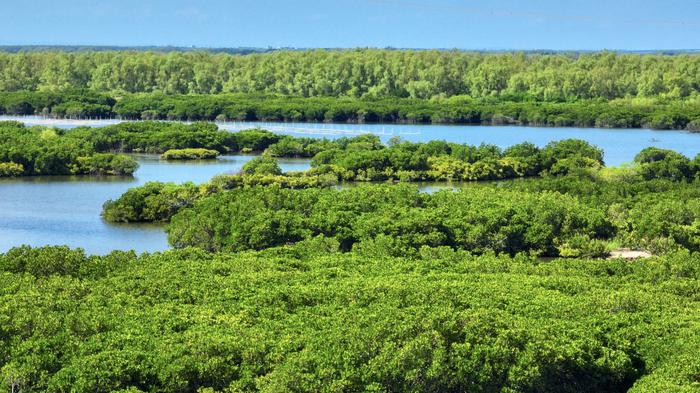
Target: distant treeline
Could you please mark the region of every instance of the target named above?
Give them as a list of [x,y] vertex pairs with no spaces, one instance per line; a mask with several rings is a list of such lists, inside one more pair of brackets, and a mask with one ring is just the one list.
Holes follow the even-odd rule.
[[[134,52],[154,52],[159,53],[182,52],[195,52],[222,53],[240,55],[245,55],[255,53],[265,53],[281,49],[269,48],[245,47],[203,47],[163,46],[121,46],[99,45],[0,45],[0,52],[16,53],[33,52],[60,52],[64,53],[105,52],[125,51]],[[691,51],[681,51],[667,54],[689,53]]]
[[629,97],[660,97],[677,99],[695,96],[700,92],[700,54],[685,54],[676,56],[625,54],[606,52],[587,54],[535,54],[515,53],[493,54],[441,51],[357,49],[349,50],[275,51],[270,53],[239,55],[203,52],[172,52],[168,53],[127,51],[66,53],[53,51],[44,52],[0,53],[0,91],[53,91],[74,88],[87,88],[102,92],[139,93],[159,92],[164,94],[263,93],[307,97],[333,96],[364,97],[408,97],[421,99],[465,95],[474,98],[515,96],[548,101],[566,101],[600,98],[608,100]]
[[226,94],[212,95],[164,95],[159,93],[114,95],[85,90],[70,90],[61,92],[0,92],[0,114],[13,115],[39,115],[58,118],[110,118],[115,117],[130,120],[286,121],[308,122],[401,123],[510,124],[519,125],[599,127],[606,128],[639,128],[700,130],[700,100],[623,99],[607,102],[601,99],[581,100],[573,102],[543,102],[492,97],[475,99],[463,96],[425,100],[409,98],[291,97],[272,95]]

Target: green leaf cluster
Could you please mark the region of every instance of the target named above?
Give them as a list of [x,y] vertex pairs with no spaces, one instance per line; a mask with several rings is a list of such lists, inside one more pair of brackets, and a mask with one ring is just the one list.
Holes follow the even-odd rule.
[[316,238],[293,246],[233,254],[211,254],[193,249],[141,255],[119,252],[96,258],[64,247],[18,248],[0,256],[0,371],[5,388],[16,387],[25,392],[99,392],[120,391],[201,392],[462,391],[485,392],[615,392],[692,391],[697,387],[700,341],[698,334],[699,255],[681,252],[641,261],[566,259],[543,261],[534,258],[481,255],[424,246],[415,258],[329,253],[335,246],[328,239]]

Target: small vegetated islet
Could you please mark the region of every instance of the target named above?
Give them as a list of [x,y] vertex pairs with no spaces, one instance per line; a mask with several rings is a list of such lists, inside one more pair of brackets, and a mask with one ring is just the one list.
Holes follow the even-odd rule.
[[200,148],[189,148],[187,149],[171,149],[164,152],[161,156],[162,159],[169,160],[197,160],[214,159],[220,155],[219,151]]
[[109,175],[128,176],[133,174],[138,167],[137,162],[131,157],[119,154],[100,152],[89,142],[67,136],[63,131],[42,127],[34,127],[28,128],[14,122],[0,122],[0,176],[55,175]]

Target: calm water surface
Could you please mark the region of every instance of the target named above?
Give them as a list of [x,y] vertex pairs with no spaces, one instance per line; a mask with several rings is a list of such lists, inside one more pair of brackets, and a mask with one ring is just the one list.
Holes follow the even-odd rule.
[[[140,155],[136,157],[141,165],[134,178],[64,177],[38,177],[15,179],[0,179],[0,252],[21,244],[37,246],[51,244],[66,244],[72,247],[83,247],[88,253],[103,254],[113,250],[160,251],[168,248],[166,236],[161,225],[115,225],[104,222],[100,217],[101,207],[104,202],[118,197],[129,188],[151,181],[203,183],[218,174],[237,172],[253,156],[227,156],[209,161],[176,163],[161,161],[156,156]],[[631,161],[641,149],[651,146],[676,150],[692,158],[700,152],[700,135],[681,131],[660,131],[641,129],[599,129],[498,126],[394,125],[278,123],[219,123],[221,128],[233,131],[256,127],[267,128],[274,132],[300,136],[335,138],[375,132],[384,142],[395,135],[409,141],[420,142],[438,140],[472,144],[490,143],[503,147],[526,141],[542,146],[552,141],[568,138],[583,139],[604,149],[606,164],[614,166]],[[30,125],[50,125],[61,128],[70,128],[83,125],[100,126],[119,122],[115,120],[80,121],[43,119],[36,117],[16,118],[0,117],[0,120],[15,119]],[[283,170],[306,170],[309,165],[308,160],[279,160]],[[431,183],[420,185],[422,191],[433,192],[440,189],[465,186]]]
[[700,152],[700,133],[693,133],[685,131],[638,129],[555,128],[551,127],[444,125],[324,124],[278,123],[249,123],[219,123],[221,128],[234,131],[249,128],[255,125],[281,133],[296,135],[302,134],[314,137],[325,137],[330,139],[367,133],[377,134],[385,142],[395,135],[412,142],[423,142],[438,140],[475,145],[484,143],[493,144],[503,148],[522,142],[530,142],[541,147],[553,141],[571,138],[584,140],[603,149],[606,166],[616,166],[633,161],[635,155],[645,148],[651,146],[678,151],[692,158]]
[[[158,156],[136,155],[140,167],[133,177],[45,176],[5,179],[0,179],[0,253],[15,246],[26,244],[34,246],[67,244],[72,247],[80,247],[92,254],[105,254],[112,250],[160,251],[169,248],[162,226],[143,224],[109,224],[100,218],[102,204],[109,199],[116,199],[129,188],[151,181],[203,183],[220,173],[236,173],[252,156],[223,156],[216,160],[176,163],[158,160]],[[308,160],[285,159],[279,162],[283,170],[306,170],[309,166]]]

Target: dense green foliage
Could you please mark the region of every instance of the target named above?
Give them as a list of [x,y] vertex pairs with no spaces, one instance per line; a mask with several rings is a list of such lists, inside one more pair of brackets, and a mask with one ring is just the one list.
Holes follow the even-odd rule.
[[[217,176],[212,182],[203,185],[183,203],[182,199],[172,196],[181,192],[190,195],[191,185],[183,185],[181,190],[174,184],[155,183],[132,189],[116,200],[105,203],[102,215],[110,222],[168,221],[179,209],[189,207],[195,202],[220,191],[259,185],[275,185],[283,188],[300,189],[314,187],[326,187],[354,181],[399,181],[403,182],[436,181],[502,180],[524,177],[570,175],[588,177],[598,177],[612,171],[619,178],[591,184],[597,187],[604,183],[607,191],[616,185],[607,186],[614,182],[629,185],[653,179],[663,179],[677,181],[692,181],[694,177],[700,179],[700,154],[692,161],[676,152],[661,150],[662,155],[676,158],[664,161],[662,172],[660,163],[639,158],[634,166],[619,169],[602,167],[602,150],[585,142],[571,139],[553,142],[541,149],[527,142],[503,150],[493,145],[472,146],[438,141],[419,143],[390,141],[389,146],[384,146],[376,136],[368,135],[332,140],[278,136],[262,130],[253,130],[235,134],[238,141],[259,149],[266,145],[265,154],[250,161],[243,168],[241,174]],[[299,156],[304,152],[317,152],[312,161],[312,167],[309,171],[283,174],[272,155]],[[655,149],[647,149],[638,155],[643,158]]]
[[684,98],[700,92],[697,77],[700,67],[700,55],[667,56],[602,53],[566,55],[484,54],[447,51],[374,50],[350,50],[283,51],[243,56],[205,53],[141,53],[137,52],[67,53],[56,52],[8,54],[0,52],[0,91],[53,91],[71,88],[87,88],[102,92],[183,94],[188,93],[208,94],[225,92],[238,93],[271,93],[307,97],[328,96],[375,97],[385,96],[423,98],[442,96],[468,95],[475,98],[497,96],[527,96],[542,100],[613,99],[631,96]]
[[[524,251],[542,255],[558,255],[562,249],[576,248],[575,253],[602,255],[606,249],[596,249],[591,240],[608,240],[613,234],[613,226],[601,211],[579,204],[575,199],[556,193],[526,193],[477,189],[461,192],[439,192],[432,195],[419,193],[417,187],[397,186],[357,187],[343,190],[327,189],[290,190],[277,187],[251,188],[219,193],[174,215],[168,228],[169,242],[177,248],[195,246],[211,251],[237,251],[251,249],[257,250],[295,242],[321,235],[334,238],[343,250],[367,247],[381,248],[387,255],[401,255],[415,251],[424,246],[447,246],[479,253],[492,252],[513,254]],[[576,240],[584,245],[579,249],[574,244]]]
[[26,128],[21,124],[4,123],[0,125],[0,176],[37,175],[59,175],[82,174],[107,175],[132,175],[138,166],[135,160],[128,156],[105,153],[99,153],[89,141],[73,138],[62,131],[43,127]]
[[[279,136],[263,130],[248,130],[234,134],[236,146],[248,151],[264,149],[265,154],[246,163],[239,175],[219,176],[210,183],[202,186],[198,192],[192,194],[193,185],[184,184],[181,190],[174,184],[153,183],[130,190],[115,201],[106,201],[102,215],[110,222],[168,221],[179,209],[191,206],[195,201],[219,191],[249,186],[274,184],[284,188],[304,188],[335,185],[343,181],[363,181],[488,180],[543,175],[552,172],[559,175],[600,167],[602,163],[602,151],[581,140],[565,140],[551,143],[542,149],[527,143],[512,146],[504,151],[493,145],[474,146],[436,141],[425,143],[390,143],[389,147],[383,145],[377,136],[368,135],[332,140]],[[307,171],[282,175],[282,171],[272,155],[295,156],[304,155],[304,152],[317,152],[312,161],[313,168]],[[179,195],[189,195],[184,202]]]
[[131,122],[99,127],[80,127],[72,129],[66,132],[68,136],[92,145],[99,151],[162,153],[172,149],[200,148],[225,152],[236,149],[235,137],[232,133],[222,130],[212,123],[196,123],[190,124],[159,122]]
[[156,94],[126,95],[113,108],[114,114],[127,119],[205,120],[347,122],[455,123],[468,124],[500,124],[626,128],[686,129],[700,132],[700,104],[696,98],[681,101],[668,99],[626,98],[609,101],[599,99],[568,102],[551,102],[509,97],[477,98],[458,96],[447,98],[438,97],[429,100],[406,98],[348,98],[324,97],[306,98],[279,96],[237,95],[187,95],[165,96]]
[[[162,153],[171,150],[163,159],[215,158],[219,153],[260,152],[281,141],[287,142],[311,144],[317,148],[329,145],[330,141],[306,138],[283,137],[264,130],[254,129],[233,133],[219,129],[215,124],[199,122],[191,124],[164,122],[142,122],[122,123],[101,127],[80,127],[68,130],[63,130],[44,127],[25,127],[21,122],[0,122],[0,160],[2,176],[15,176],[21,168],[21,174],[30,175],[80,174],[132,174],[137,167],[133,158],[110,153]],[[296,156],[296,151],[283,152],[278,148],[278,153]]]
[[252,159],[243,165],[241,172],[245,175],[281,175],[282,171],[277,162],[274,158],[264,155]]
[[[499,124],[625,128],[685,129],[700,132],[700,104],[697,98],[679,100],[664,98],[623,98],[610,101],[599,99],[568,102],[553,102],[514,97],[473,98],[461,96],[447,98],[437,97],[429,100],[408,98],[296,97],[240,94],[202,95],[164,95],[155,93],[119,96],[119,101],[90,92],[79,93],[71,91],[65,94],[55,92],[0,92],[0,114],[23,115],[36,114],[58,117],[116,117],[135,120],[203,120],[345,122],[373,122]],[[67,105],[71,111],[64,110]]]
[[[292,189],[302,189],[334,186],[338,184],[337,177],[331,174],[311,175],[305,172],[298,172],[281,175],[267,174],[253,174],[221,175],[215,176],[210,182],[197,186],[191,183],[180,184],[156,182],[149,182],[142,186],[130,188],[116,200],[106,201],[103,206],[102,216],[109,222],[167,222],[176,213],[182,209],[190,207],[199,200],[218,192],[235,189],[259,186],[274,186]],[[256,166],[256,170],[262,170],[266,166]],[[255,159],[250,162],[260,161]]]
[[[493,145],[470,146],[440,141],[409,143],[394,138],[386,146],[372,135],[331,140],[285,136],[258,129],[229,134],[210,123],[139,122],[65,131],[0,121],[0,176],[43,174],[131,174],[136,161],[117,152],[163,153],[164,157],[187,158],[226,153],[261,153],[234,175],[217,176],[205,185],[148,183],[104,204],[103,217],[110,222],[167,222],[168,240],[177,250],[139,256],[129,251],[94,257],[66,247],[17,247],[0,256],[0,388],[12,392],[486,392],[694,392],[700,387],[700,159],[657,148],[643,149],[629,167],[605,168],[601,149],[579,140],[562,140],[541,148],[526,142],[503,150]],[[444,122],[652,128],[700,130],[700,56],[483,54],[431,51],[349,50],[282,52],[245,56],[205,53],[0,53],[0,114],[39,114],[58,117],[120,117],[136,119]],[[423,193],[413,184],[354,184],[363,181],[411,182],[448,181],[462,189]],[[655,257],[633,261],[600,259],[621,246],[651,251]],[[275,157],[311,157],[310,171],[282,173]]]
[[542,149],[528,142],[511,146],[503,151],[497,146],[484,144],[476,146],[438,141],[423,143],[397,142],[387,147],[383,146],[376,137],[368,135],[361,139],[357,138],[338,148],[321,151],[312,158],[312,173],[333,173],[343,180],[377,181],[382,180],[492,180],[534,176],[550,173],[562,176],[572,171],[603,166],[603,151],[581,140],[568,139],[552,142]]
[[[408,212],[409,198],[399,210],[406,213],[396,213],[391,206],[367,206],[368,212],[346,209],[333,190],[310,190],[308,196],[278,188],[301,189],[332,186],[336,183],[330,177],[295,174],[291,176],[260,176],[252,175],[220,176],[201,186],[154,183],[130,189],[118,199],[104,204],[103,216],[110,222],[169,221],[174,214],[182,211],[181,221],[171,227],[171,241],[177,245],[193,245],[216,250],[227,247],[256,248],[285,243],[321,233],[328,235],[341,223],[322,224],[321,220],[329,220],[333,217],[320,210],[317,217],[320,221],[314,222],[311,213],[314,209],[341,210],[348,226],[364,224],[363,218],[371,216],[380,221],[371,225],[378,232],[370,234],[351,228],[343,234],[349,238],[346,249],[359,240],[392,237],[384,246],[398,253],[413,249],[422,242],[475,249],[476,243],[461,243],[455,240],[453,224],[466,225],[468,221],[443,222],[455,214],[462,214],[459,201],[437,200],[446,203],[441,208],[428,204],[420,205],[418,212]],[[491,183],[468,183],[462,192],[465,199],[482,197],[485,203],[496,203],[502,199],[502,204],[490,211],[484,208],[474,213],[481,221],[473,227],[482,229],[480,250],[507,252],[524,248],[533,252],[556,253],[567,256],[604,255],[613,245],[639,248],[661,253],[680,248],[700,251],[700,190],[697,183],[678,182],[666,179],[645,180],[632,171],[611,168],[561,177]],[[527,220],[539,209],[550,218],[567,211],[556,208],[558,201],[546,206],[535,201],[544,192],[575,198],[569,207],[585,206],[586,221],[605,217],[612,226],[610,233],[604,231],[573,236],[560,236],[558,226],[537,242],[521,243],[520,233],[535,222],[524,222],[519,228],[517,219]],[[329,198],[328,206],[314,204],[314,208],[306,208],[306,202],[293,206],[268,204],[257,193],[269,193],[273,202],[280,198],[287,204],[297,199]],[[366,189],[341,191],[358,201],[364,201]],[[245,236],[259,236],[259,240],[242,240],[232,235],[233,230]],[[267,191],[247,189],[256,186],[276,186]],[[391,187],[384,186],[389,194],[397,191]],[[508,222],[498,221],[504,217],[511,217]],[[423,200],[410,192],[412,198]],[[357,208],[363,207],[362,202],[357,202]],[[270,221],[270,213],[277,221]]]
[[643,180],[632,171],[609,168],[596,174],[596,178],[561,177],[557,178],[533,179],[529,181],[501,182],[499,187],[518,192],[556,192],[574,197],[584,204],[605,211],[608,218],[613,221],[617,230],[617,241],[623,245],[661,253],[678,248],[685,248],[700,252],[700,182],[688,183],[657,179],[649,181]]
[[[677,180],[691,180],[698,174],[700,174],[700,170],[690,159],[679,153],[669,150],[650,147],[640,152],[635,158],[636,162],[640,163],[640,173],[645,179],[666,178]],[[696,157],[695,162],[699,162],[700,154]]]
[[193,208],[178,211],[168,229],[170,242],[176,247],[195,246],[210,250],[230,250],[259,249],[298,241],[321,234],[337,239],[344,250],[378,244],[390,255],[409,255],[423,245],[444,246],[480,253],[489,251],[511,253],[526,251],[538,254],[570,256],[604,256],[612,246],[623,246],[663,253],[682,248],[700,252],[700,188],[697,183],[681,183],[664,180],[601,180],[570,177],[471,185],[457,192],[441,192],[431,195],[418,193],[417,189],[394,186],[366,186],[338,191],[334,189],[297,191],[275,187],[244,189],[217,193],[197,203],[190,201]]
[[696,78],[700,68],[700,55],[663,56],[604,53],[569,55],[483,54],[431,51],[355,50],[351,51],[314,51],[278,52],[243,56],[205,53],[148,53],[126,52],[90,53],[38,53],[0,54],[0,114],[39,114],[57,117],[120,117],[128,119],[321,121],[471,123],[613,127],[640,127],[700,130],[700,86]]
[[[258,129],[243,130],[235,133],[220,129],[215,123],[199,122],[188,124],[173,122],[145,121],[143,122],[126,122],[100,127],[79,127],[66,131],[66,135],[94,146],[95,150],[103,152],[134,152],[157,153],[161,154],[169,150],[196,149],[214,150],[220,153],[255,152],[259,153],[278,143],[296,143],[311,144],[315,146],[328,146],[330,142],[322,139],[306,138],[300,138],[278,135],[266,130]],[[293,157],[300,155],[293,151],[283,151],[278,148],[279,156]]]
[[117,201],[107,201],[104,205],[102,215],[107,221],[114,222],[158,222],[169,218],[183,208],[192,206],[194,202],[208,195],[206,188],[201,188],[191,183],[177,185],[170,183],[149,182],[142,186],[131,188],[121,195]]
[[169,160],[194,160],[211,159],[215,159],[220,153],[215,150],[211,150],[200,148],[187,148],[185,149],[171,149],[164,152],[161,156],[162,159]]
[[103,153],[96,153],[86,157],[78,157],[77,162],[73,173],[80,174],[103,175],[115,175],[119,176],[128,175],[132,175],[138,167],[138,163],[131,157],[119,154]]
[[112,116],[116,100],[109,95],[90,91],[73,89],[59,92],[7,91],[0,92],[0,113],[12,115],[30,115],[34,114],[48,116],[74,118],[83,118],[88,117],[99,118]]
[[365,251],[338,255],[330,251],[338,245],[318,237],[292,247],[234,254],[211,254],[190,249],[136,257],[133,253],[116,252],[104,257],[85,257],[81,252],[59,247],[39,249],[17,248],[0,257],[0,377],[7,391],[13,385],[24,392],[140,392],[283,392],[387,391],[392,392],[626,392],[696,391],[699,366],[699,306],[700,255],[683,252],[633,263],[616,260],[557,260],[545,262],[525,257],[475,256],[442,248],[423,248],[415,258],[394,258]]

